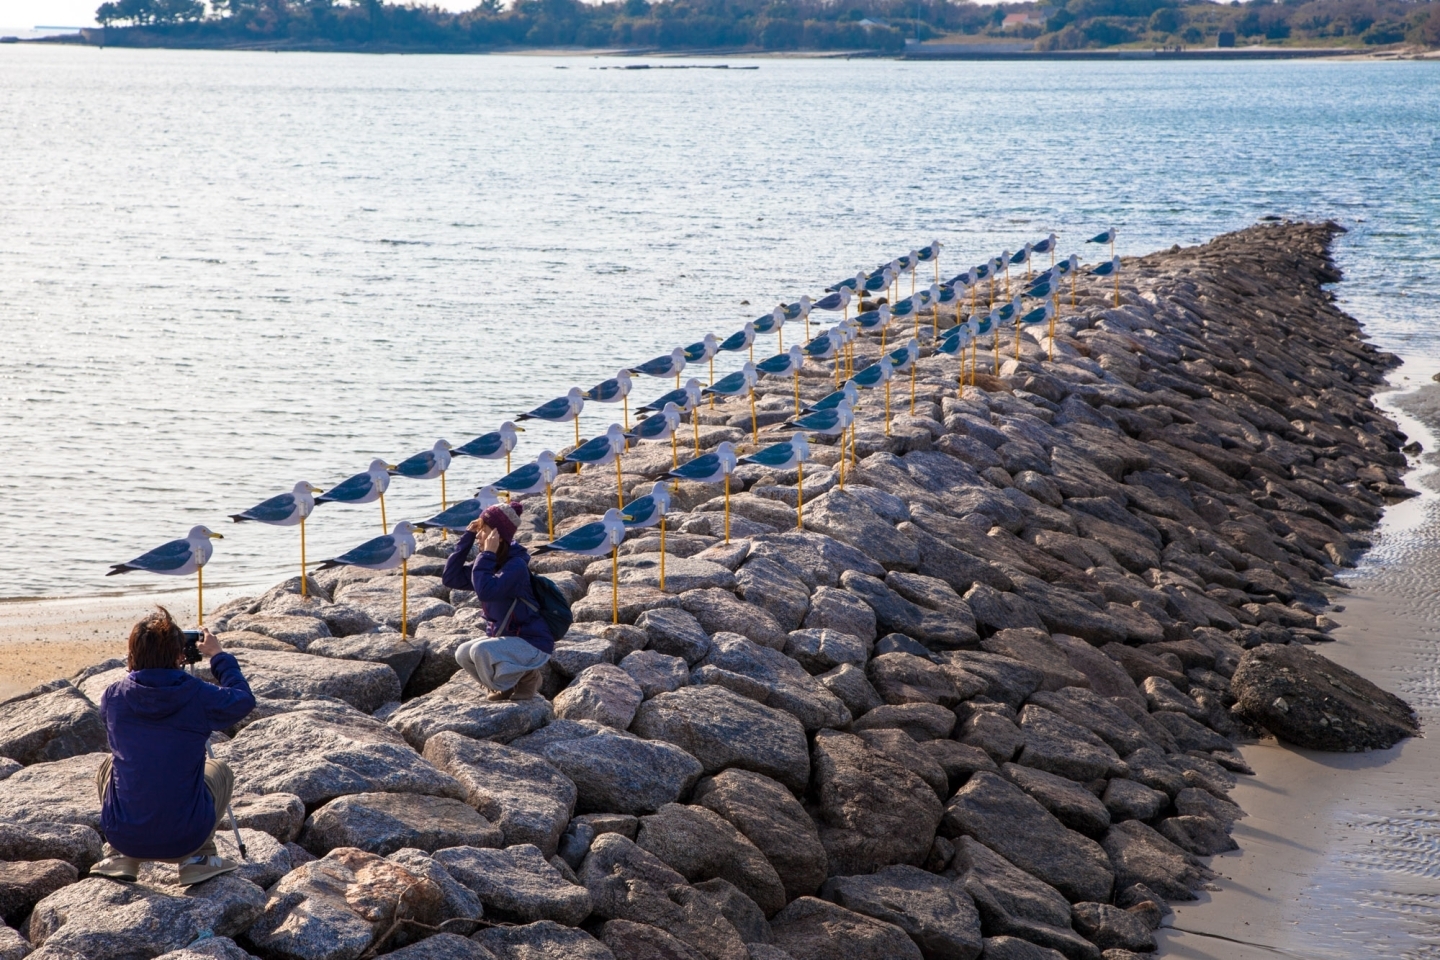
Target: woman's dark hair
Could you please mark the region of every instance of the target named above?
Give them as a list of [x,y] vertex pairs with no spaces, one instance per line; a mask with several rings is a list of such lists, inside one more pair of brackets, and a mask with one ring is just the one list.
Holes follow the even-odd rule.
[[495,551],[496,559],[496,566],[497,570],[505,565],[510,551],[510,542],[502,538],[501,542]]
[[127,668],[131,671],[150,669],[175,669],[181,657],[184,644],[184,633],[174,622],[168,610],[157,605],[156,612],[137,622],[131,631],[128,642]]

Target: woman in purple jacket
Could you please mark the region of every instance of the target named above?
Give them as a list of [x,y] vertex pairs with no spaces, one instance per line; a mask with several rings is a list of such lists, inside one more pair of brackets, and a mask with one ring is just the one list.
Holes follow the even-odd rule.
[[188,886],[236,869],[238,864],[218,856],[213,836],[230,800],[235,776],[225,763],[205,757],[211,733],[231,726],[253,711],[256,702],[234,656],[223,651],[217,638],[206,629],[198,649],[207,658],[218,687],[185,672],[184,635],[163,607],[134,626],[128,640],[128,675],[107,687],[98,707],[106,726],[111,753],[97,772],[96,785],[102,804],[101,829],[105,837],[104,860],[90,869],[92,874],[134,883],[141,860],[176,862],[180,886]]
[[[461,537],[446,564],[442,582],[449,588],[474,590],[487,623],[487,638],[464,642],[455,653],[457,663],[489,692],[487,698],[493,701],[534,699],[543,680],[541,669],[554,651],[554,639],[540,612],[530,583],[529,556],[523,545],[513,542],[523,507],[518,501],[489,506]],[[480,551],[472,565],[466,562],[471,548],[478,538]]]

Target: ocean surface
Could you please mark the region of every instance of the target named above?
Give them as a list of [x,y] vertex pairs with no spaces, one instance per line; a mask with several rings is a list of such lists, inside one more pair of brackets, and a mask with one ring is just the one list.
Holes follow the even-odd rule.
[[[1437,221],[1440,217],[1440,63],[925,63],[789,60],[729,61],[759,70],[599,69],[634,62],[600,58],[375,56],[5,46],[0,56],[0,600],[183,587],[183,582],[137,574],[105,580],[105,570],[203,522],[226,533],[206,571],[209,587],[269,584],[295,569],[296,531],[230,523],[226,517],[304,479],[326,488],[381,456],[393,462],[445,438],[457,445],[550,398],[712,332],[725,336],[781,299],[792,299],[938,238],[946,275],[1055,230],[1063,254],[1100,255],[1082,239],[1115,224],[1125,255],[1199,241],[1267,216],[1335,219],[1350,229],[1337,248],[1347,279],[1336,292],[1386,349],[1440,357]],[[379,532],[375,506],[328,505],[308,523],[310,559],[331,556]],[[387,497],[389,519],[421,519],[438,509],[439,483],[395,480]],[[459,459],[447,478],[452,500],[501,475],[497,463]],[[570,424],[526,432],[515,461],[570,441]],[[604,429],[619,408],[592,406],[581,421],[586,436]],[[651,400],[667,382],[641,379],[633,398]]]

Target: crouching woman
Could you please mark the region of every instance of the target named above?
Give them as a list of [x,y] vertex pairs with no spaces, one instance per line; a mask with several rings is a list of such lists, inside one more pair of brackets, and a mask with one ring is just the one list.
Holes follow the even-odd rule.
[[[442,582],[450,588],[474,590],[487,625],[487,638],[465,642],[456,651],[457,664],[488,691],[489,701],[526,700],[536,697],[543,679],[542,668],[554,650],[554,641],[532,590],[528,554],[524,546],[513,541],[524,505],[513,502],[489,506],[467,529],[447,561]],[[478,541],[480,550],[473,564],[467,562],[470,549]]]

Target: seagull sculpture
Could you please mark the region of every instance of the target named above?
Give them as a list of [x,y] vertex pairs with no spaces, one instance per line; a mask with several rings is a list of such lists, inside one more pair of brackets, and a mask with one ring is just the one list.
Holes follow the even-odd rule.
[[[714,383],[714,355],[719,349],[719,342],[713,333],[706,333],[702,340],[683,348],[687,364],[704,362],[708,364],[709,376],[709,382]],[[626,422],[628,430],[628,418]]]
[[730,441],[721,441],[715,450],[694,459],[664,475],[664,479],[692,481],[702,483],[715,483],[723,481],[725,493],[725,542],[729,543],[729,501],[730,477],[737,464],[737,456]]
[[935,283],[939,283],[940,272],[939,267],[939,256],[942,246],[941,242],[933,239],[930,244],[917,250],[917,262],[930,262],[934,264]]
[[617,497],[618,506],[623,506],[622,454],[626,446],[626,434],[620,424],[612,423],[604,434],[588,440],[565,456],[563,462],[572,462],[578,465],[601,466],[614,462],[616,467]]
[[450,449],[450,456],[455,457],[472,457],[478,460],[498,460],[505,457],[505,472],[510,473],[510,453],[521,440],[514,434],[526,432],[524,427],[517,427],[507,419],[498,430],[482,434],[469,442]]
[[519,468],[492,484],[496,490],[513,495],[520,495],[545,491],[547,503],[547,518],[549,537],[554,538],[552,490],[553,484],[558,474],[558,468],[552,451],[544,450],[537,456],[536,460]]
[[797,469],[797,529],[803,530],[803,463],[809,459],[810,452],[807,440],[803,433],[796,433],[789,440],[767,446],[738,461],[743,464],[754,464],[777,470]]
[[624,521],[628,518],[618,508],[609,508],[600,521],[585,524],[548,544],[537,546],[534,552],[539,555],[549,552],[559,551],[594,557],[600,557],[610,553],[612,561],[612,621],[618,624],[618,546],[624,539],[626,532]]
[[647,440],[656,441],[670,439],[672,447],[672,468],[678,466],[678,450],[675,433],[681,420],[681,412],[674,401],[666,403],[663,410],[653,414],[636,424],[629,435],[629,439],[640,441]]
[[460,533],[464,532],[480,515],[488,507],[499,503],[499,496],[493,485],[488,485],[479,489],[473,497],[458,502],[435,516],[414,525],[416,529],[423,531],[437,529]]
[[754,387],[758,379],[758,375],[755,365],[747,360],[740,370],[723,377],[703,392],[707,394],[723,396],[738,396],[748,391],[752,416],[752,441],[758,443],[758,423],[755,405]]
[[785,321],[785,314],[783,308],[777,306],[771,313],[758,317],[751,322],[757,335],[766,334],[773,332],[777,333],[777,351],[783,351],[783,325]]
[[315,509],[314,495],[323,491],[303,480],[295,484],[291,492],[277,495],[231,517],[235,523],[251,521],[278,526],[300,526],[301,579],[301,597],[307,597],[305,520]]
[[1114,257],[1114,244],[1118,234],[1117,228],[1112,227],[1086,241],[1086,243],[1090,243],[1109,244],[1112,257]]
[[414,536],[415,528],[409,521],[399,521],[390,534],[374,538],[344,553],[321,564],[319,569],[323,570],[341,566],[352,566],[375,570],[389,570],[399,566],[402,571],[402,595],[400,631],[402,640],[406,638],[408,629],[408,559],[415,553],[416,543]]
[[[910,414],[914,416],[916,380],[916,362],[919,356],[919,344],[918,339],[912,337],[903,347],[891,352],[888,356],[894,371],[899,372],[909,371],[910,375],[911,397],[911,405]],[[886,435],[890,434],[889,411],[889,384],[887,380],[886,389]]]
[[611,403],[621,400],[623,408],[622,415],[623,422],[628,430],[628,398],[632,385],[631,375],[628,370],[620,369],[615,377],[605,380],[583,393],[584,400],[605,403]]
[[626,527],[632,529],[646,528],[658,524],[660,535],[660,555],[659,588],[663,593],[665,589],[665,560],[666,514],[670,511],[671,491],[664,481],[653,483],[650,493],[639,497],[622,507],[622,515]]
[[442,511],[448,507],[445,478],[445,474],[452,461],[451,446],[444,438],[436,441],[430,450],[423,451],[401,461],[390,468],[390,474],[419,480],[440,479],[442,498],[441,507]]
[[577,387],[571,387],[566,396],[553,399],[516,418],[521,421],[535,419],[559,423],[573,421],[575,425],[575,440],[577,447],[580,441],[578,418],[584,407],[584,393]]
[[719,352],[735,352],[741,350],[749,350],[749,357],[753,362],[753,343],[755,335],[754,324],[748,320],[741,330],[731,335],[721,342],[717,348]]
[[1052,232],[1045,238],[1033,244],[1031,248],[1033,254],[1043,254],[1050,253],[1053,267],[1057,246],[1057,235]]
[[365,473],[354,475],[331,487],[328,493],[315,499],[317,505],[331,502],[361,504],[379,501],[382,518],[382,533],[388,531],[384,500],[384,494],[388,488],[392,466],[382,459],[373,459]]
[[685,349],[681,347],[675,347],[670,354],[653,358],[638,366],[630,369],[630,373],[658,377],[665,377],[674,376],[677,389],[680,385],[679,378],[686,365]]
[[203,626],[203,568],[213,554],[212,540],[224,538],[201,524],[191,528],[185,538],[169,541],[125,563],[112,565],[106,576],[136,571],[169,576],[187,576],[193,572],[197,577],[197,599],[198,623]]
[[792,344],[790,350],[767,359],[756,365],[757,373],[769,376],[791,376],[793,380],[794,404],[797,417],[800,411],[799,388],[799,372],[804,362],[804,353],[799,345]]
[[1117,256],[1108,261],[1100,264],[1092,268],[1090,272],[1095,276],[1112,276],[1114,280],[1114,304],[1117,308],[1120,304],[1119,277],[1121,270],[1121,259]]

